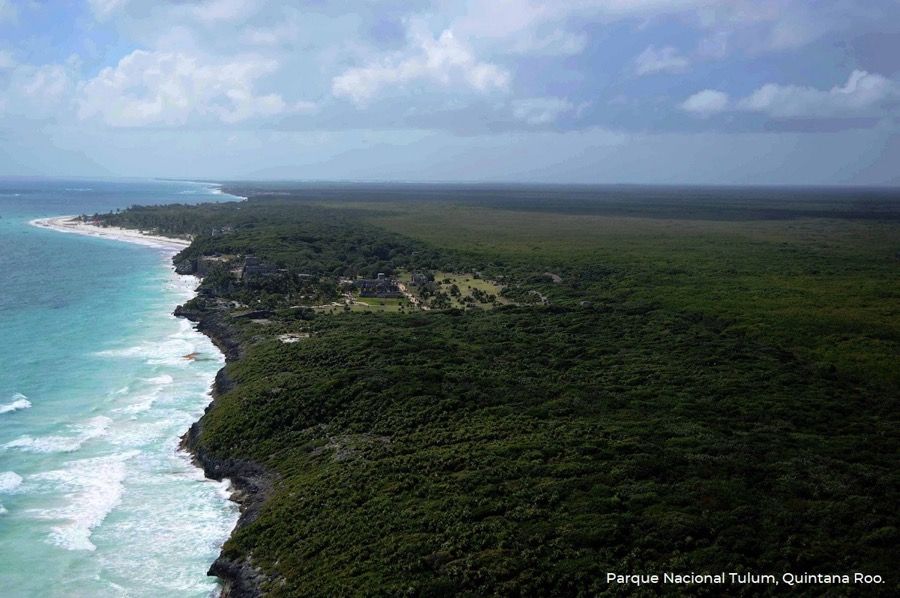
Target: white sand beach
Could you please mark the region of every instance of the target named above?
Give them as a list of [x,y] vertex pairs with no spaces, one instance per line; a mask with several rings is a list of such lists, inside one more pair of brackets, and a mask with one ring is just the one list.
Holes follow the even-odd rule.
[[147,234],[135,230],[116,227],[102,227],[80,221],[77,216],[72,215],[38,219],[30,221],[32,225],[57,231],[104,238],[170,250],[178,251],[190,245],[190,240]]

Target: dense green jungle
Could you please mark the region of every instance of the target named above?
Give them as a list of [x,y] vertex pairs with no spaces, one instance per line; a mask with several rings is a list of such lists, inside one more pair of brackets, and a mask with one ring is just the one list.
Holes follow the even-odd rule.
[[[233,476],[252,502],[213,570],[232,585],[274,596],[411,595],[595,596],[629,594],[636,588],[607,583],[607,572],[869,573],[884,577],[881,585],[825,588],[834,592],[897,595],[900,486],[900,199],[894,191],[839,189],[267,184],[231,182],[225,189],[248,200],[202,205],[141,206],[84,219],[194,240],[174,261],[181,272],[203,274],[198,296],[179,309],[221,346],[230,360],[218,379],[215,400],[188,440],[209,474]],[[436,272],[462,273],[501,289],[493,303],[447,308],[433,288],[388,314],[340,307],[349,285],[361,278],[431,275]],[[698,586],[652,590],[716,594],[719,589]],[[728,587],[732,594],[760,594],[775,589]],[[821,586],[794,586],[796,594],[823,595]],[[263,265],[253,277],[246,256]]]

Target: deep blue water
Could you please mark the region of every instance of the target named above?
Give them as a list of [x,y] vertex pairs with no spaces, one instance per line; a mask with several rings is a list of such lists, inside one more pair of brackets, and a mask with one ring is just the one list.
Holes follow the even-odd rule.
[[211,185],[181,182],[0,179],[0,432],[0,595],[11,596],[207,596],[217,587],[205,574],[236,519],[236,507],[225,499],[225,487],[205,479],[177,449],[178,438],[209,402],[208,388],[223,359],[214,346],[187,323],[170,315],[174,307],[192,295],[194,281],[171,272],[171,252],[109,240],[55,232],[30,226],[29,221],[39,217],[107,211],[136,204],[230,200]]

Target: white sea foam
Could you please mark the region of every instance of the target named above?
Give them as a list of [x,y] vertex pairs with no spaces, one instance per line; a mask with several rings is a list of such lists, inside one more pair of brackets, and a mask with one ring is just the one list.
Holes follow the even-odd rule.
[[16,449],[28,452],[41,453],[73,452],[78,450],[87,441],[105,434],[112,420],[104,416],[99,416],[86,421],[86,423],[69,427],[75,434],[68,436],[53,435],[40,437],[24,436],[2,445],[5,449]]
[[17,393],[12,396],[13,401],[6,404],[0,405],[0,414],[31,408],[32,405],[25,395]]
[[129,451],[124,453],[69,462],[64,469],[36,474],[31,478],[55,483],[64,492],[67,503],[57,508],[35,510],[31,512],[38,518],[61,522],[52,527],[48,539],[52,543],[68,550],[95,550],[96,546],[91,541],[91,533],[121,501],[127,472],[126,461],[137,455],[139,451]]
[[116,409],[113,412],[133,415],[147,411],[151,408],[158,398],[158,394],[156,393],[146,394],[135,396],[136,401],[127,406]]
[[[120,393],[126,395],[129,402],[127,406],[117,408],[112,411],[115,413],[122,413],[132,415],[148,411],[161,396],[166,392],[168,387],[176,382],[171,374],[160,374],[160,375],[139,379],[144,383],[151,386],[150,388],[133,395],[127,395],[127,393]],[[180,359],[185,360],[182,356]]]
[[[185,302],[196,295],[196,290],[200,283],[196,278],[184,276],[181,280],[177,280],[169,279],[165,286],[167,290],[178,294],[181,303]],[[189,321],[185,320],[179,319],[179,324],[188,328],[192,329],[193,325]]]
[[232,495],[235,491],[234,487],[230,478],[224,478],[220,481],[216,482],[215,481],[217,494],[224,500],[231,500]]
[[[6,446],[10,464],[0,470],[14,469],[25,479],[12,497],[0,493],[0,499],[17,519],[30,519],[26,540],[37,532],[39,540],[22,554],[3,555],[16,582],[37,596],[44,587],[63,595],[212,595],[216,584],[204,575],[239,516],[237,505],[225,499],[229,484],[205,481],[201,470],[194,468],[188,456],[177,451],[179,437],[200,414],[209,400],[207,390],[223,357],[190,322],[170,316],[174,306],[194,296],[198,279],[176,275],[162,259],[158,271],[135,282],[134,294],[141,302],[126,333],[117,337],[114,325],[96,346],[79,351],[105,351],[86,365],[107,370],[95,384],[34,394],[34,411],[0,416],[0,423],[30,423],[42,406],[59,405],[56,421],[41,420],[11,437],[27,434]],[[85,418],[102,415],[110,417],[91,432]],[[122,231],[103,231],[111,238],[136,242]],[[57,558],[72,564],[59,567],[63,578],[52,580]],[[32,572],[24,563],[45,562],[48,569]],[[184,357],[198,351],[204,355],[198,362]],[[52,452],[56,454],[34,456],[31,452]],[[4,444],[0,440],[0,461],[4,456]],[[0,394],[0,404],[13,400]],[[158,241],[138,239],[149,246]],[[30,473],[36,465],[42,473]],[[82,426],[65,426],[73,421]],[[167,252],[179,249],[168,245]]]
[[194,330],[190,322],[181,318],[178,322],[179,326],[179,331],[168,336],[171,339],[190,340],[196,340],[200,333]]
[[0,473],[0,494],[8,494],[16,491],[20,486],[23,478],[13,471],[7,471]]
[[116,432],[107,441],[112,445],[124,448],[140,448],[145,451],[144,456],[152,454],[156,447],[170,439],[173,441],[173,451],[177,446],[178,438],[174,435],[171,423],[167,418],[163,419],[132,417],[125,425],[117,426]]
[[115,358],[125,358],[142,359],[146,363],[152,365],[183,365],[189,361],[185,357],[196,351],[195,345],[184,338],[178,338],[174,337],[161,343],[145,343],[140,345],[119,349],[106,350],[95,353],[98,357]]
[[[201,471],[195,468],[186,454],[175,451],[177,438],[159,445],[166,450],[152,453],[145,452],[128,463],[130,473],[120,508],[130,519],[109,518],[95,534],[95,540],[101,548],[97,555],[105,570],[133,581],[136,587],[154,588],[154,595],[210,595],[215,588],[196,571],[209,565],[201,560],[199,566],[187,567],[172,566],[172,559],[196,559],[196,555],[216,555],[239,515],[237,505],[220,497],[219,488],[227,484],[205,480]],[[129,547],[113,553],[101,550],[108,542]],[[174,488],[181,489],[177,503],[166,499]],[[141,567],[135,568],[132,563],[137,555],[141,560]],[[177,534],[172,531],[172,524],[177,524]]]
[[196,346],[192,343],[182,340],[173,340],[163,343],[164,350],[158,355],[147,360],[147,364],[154,365],[177,366],[184,366],[189,364],[192,358],[191,355],[197,352]]

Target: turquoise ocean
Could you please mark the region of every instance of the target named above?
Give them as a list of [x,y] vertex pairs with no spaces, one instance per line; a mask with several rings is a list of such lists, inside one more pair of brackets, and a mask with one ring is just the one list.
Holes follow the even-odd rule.
[[222,354],[188,322],[171,316],[174,307],[192,296],[196,280],[175,275],[171,267],[172,251],[37,228],[28,223],[38,217],[108,211],[138,204],[233,200],[211,184],[149,181],[0,179],[0,597],[209,596],[219,589],[206,572],[237,520],[237,507],[227,499],[227,484],[207,480],[178,447],[179,438],[204,411],[215,372],[224,364]]

